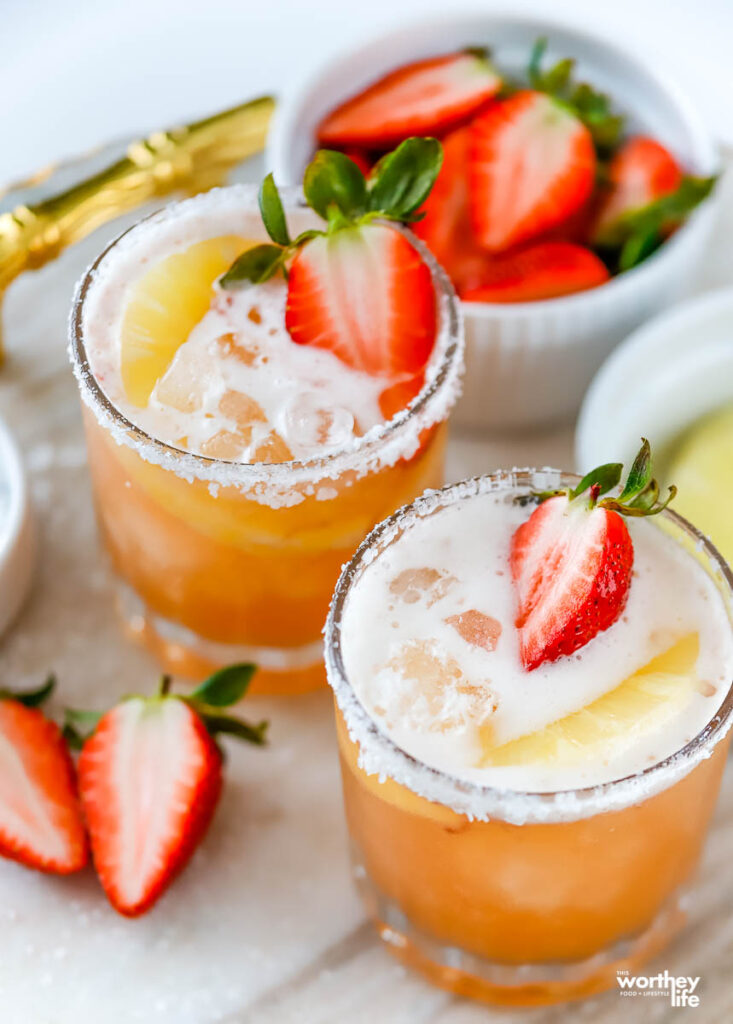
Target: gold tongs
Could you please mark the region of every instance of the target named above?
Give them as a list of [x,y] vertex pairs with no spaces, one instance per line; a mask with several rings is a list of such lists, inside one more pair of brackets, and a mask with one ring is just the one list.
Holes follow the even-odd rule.
[[123,158],[100,172],[65,191],[33,205],[21,205],[0,216],[0,365],[4,355],[2,340],[2,301],[6,288],[22,272],[38,268],[56,258],[64,249],[85,237],[97,228],[146,202],[178,191],[201,192],[223,183],[234,166],[263,149],[274,104],[272,97],[261,97],[194,123],[154,133],[129,145]]

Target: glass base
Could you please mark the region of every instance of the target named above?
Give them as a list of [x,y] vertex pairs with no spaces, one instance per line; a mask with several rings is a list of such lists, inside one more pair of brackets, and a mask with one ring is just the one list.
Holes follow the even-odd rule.
[[117,580],[117,608],[122,620],[125,633],[132,641],[148,649],[156,658],[165,672],[199,682],[221,667],[240,662],[253,662],[259,666],[248,692],[261,695],[295,695],[324,687],[326,683],[321,641],[298,648],[277,648],[221,643],[201,637],[192,631],[153,612],[129,586]]
[[379,935],[389,951],[406,965],[422,973],[431,983],[462,996],[495,1005],[529,1007],[585,998],[614,987],[618,971],[627,971],[634,975],[640,966],[659,953],[682,928],[686,918],[683,892],[668,903],[644,933],[622,941],[584,961],[517,964],[494,962],[455,946],[446,945],[413,925],[396,903],[379,891],[369,877],[364,866],[354,859],[353,870],[356,885]]

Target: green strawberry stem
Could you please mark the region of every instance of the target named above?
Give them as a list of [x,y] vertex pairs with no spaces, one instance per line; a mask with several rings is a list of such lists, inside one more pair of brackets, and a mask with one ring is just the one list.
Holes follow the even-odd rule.
[[[244,697],[257,666],[249,662],[232,665],[216,671],[191,693],[186,695],[171,693],[172,677],[166,674],[161,677],[155,696],[147,699],[152,702],[159,700],[179,700],[187,704],[201,719],[213,738],[223,733],[260,745],[267,743],[266,735],[269,724],[266,720],[253,724],[239,718],[225,714],[222,710],[240,701]],[[64,736],[72,748],[80,750],[85,741],[92,735],[104,713],[67,708],[65,714]],[[132,694],[122,700],[140,695]]]
[[642,445],[633,462],[623,487],[618,497],[601,497],[620,485],[624,464],[618,463],[603,464],[586,473],[575,487],[533,493],[540,503],[552,497],[565,494],[570,502],[586,501],[588,509],[602,507],[630,517],[645,517],[658,514],[666,508],[676,495],[678,489],[672,484],[664,501],[659,501],[659,485],[652,475],[652,456],[649,441],[642,437]]
[[9,688],[0,688],[0,700],[15,700],[30,708],[37,707],[44,703],[47,698],[50,697],[56,685],[56,676],[51,672],[47,677],[43,684],[38,687],[28,690],[16,691]]
[[263,180],[258,197],[263,223],[272,241],[250,248],[241,255],[219,280],[223,289],[236,289],[251,284],[263,283],[281,270],[287,277],[287,263],[299,248],[314,237],[331,234],[378,219],[409,223],[422,219],[423,214],[416,212],[430,193],[442,165],[442,146],[436,139],[414,137],[406,140],[377,163],[367,179],[353,160],[338,151],[319,150],[304,172],[303,189],[307,203],[326,223],[325,230],[309,229],[291,240],[281,199],[271,173]]
[[613,112],[609,96],[594,89],[587,83],[573,81],[572,76],[576,61],[571,58],[562,59],[545,72],[541,69],[548,42],[544,36],[536,40],[531,53],[528,69],[528,78],[531,88],[548,94],[577,117],[589,130],[598,151],[603,154],[611,152],[619,143],[624,127],[624,117]]

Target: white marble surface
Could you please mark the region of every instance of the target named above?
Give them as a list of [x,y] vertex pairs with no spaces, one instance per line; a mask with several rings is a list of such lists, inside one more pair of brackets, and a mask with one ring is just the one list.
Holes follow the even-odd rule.
[[[394,962],[374,939],[350,884],[330,702],[326,692],[291,700],[252,700],[249,713],[271,717],[271,744],[264,752],[230,744],[227,786],[211,832],[186,873],[152,913],[136,922],[118,918],[105,902],[91,870],[66,881],[32,874],[9,862],[0,862],[0,1020],[4,1024],[216,1024],[373,1024],[463,1024],[525,1022],[533,1024],[687,1021],[708,1024],[733,1022],[733,863],[733,781],[729,770],[687,932],[654,966],[700,977],[701,1006],[693,1011],[670,1009],[665,999],[620,1000],[616,992],[580,1005],[522,1013],[485,1010],[432,988]],[[59,675],[61,700],[75,706],[105,706],[121,694],[153,684],[156,665],[120,638],[112,607],[109,580],[96,544],[76,390],[65,356],[65,323],[74,280],[114,230],[107,228],[51,266],[14,284],[5,302],[6,336],[12,357],[0,377],[0,409],[22,443],[41,527],[41,558],[35,590],[18,624],[0,645],[2,685],[38,682],[51,668]],[[571,463],[570,427],[519,438],[453,440],[447,473],[451,479],[509,464]],[[704,276],[706,286],[731,282],[733,196]]]

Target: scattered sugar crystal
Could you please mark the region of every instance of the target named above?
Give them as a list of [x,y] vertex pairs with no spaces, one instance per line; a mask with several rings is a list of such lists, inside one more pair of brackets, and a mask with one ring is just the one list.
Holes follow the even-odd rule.
[[455,628],[461,637],[469,644],[491,653],[495,650],[502,631],[502,626],[498,620],[476,609],[470,609],[462,613],[449,616],[444,621]]
[[456,581],[455,577],[443,570],[439,570],[431,567],[406,568],[390,581],[389,588],[391,593],[400,598],[406,603],[410,604],[415,603],[425,597],[428,608],[442,598]]

